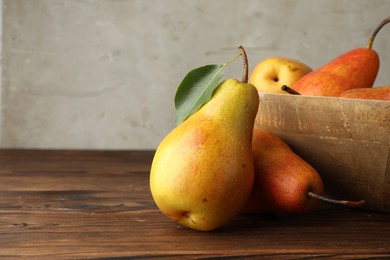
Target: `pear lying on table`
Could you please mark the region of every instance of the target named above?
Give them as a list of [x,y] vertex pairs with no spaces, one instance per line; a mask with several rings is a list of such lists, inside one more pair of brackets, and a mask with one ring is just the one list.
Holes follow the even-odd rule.
[[259,98],[257,90],[253,85],[240,82],[234,79],[227,79],[218,86],[211,99],[194,114],[170,132],[162,141],[156,151],[152,164],[150,178],[150,189],[155,202],[159,208],[165,215],[183,225],[196,230],[206,231],[215,229],[223,225],[241,211],[252,191],[254,176],[254,166],[251,148],[254,123],[259,103]]
[[322,195],[324,190],[322,179],[315,169],[294,152],[291,149],[283,140],[274,134],[255,128],[254,130],[252,147],[255,166],[255,181],[252,194],[245,207],[243,212],[262,213],[302,213],[310,210],[317,204],[318,200],[309,196],[309,192],[315,194]]

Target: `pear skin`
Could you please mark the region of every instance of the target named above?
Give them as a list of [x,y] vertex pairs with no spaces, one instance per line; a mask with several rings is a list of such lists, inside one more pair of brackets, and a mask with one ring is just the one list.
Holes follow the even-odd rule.
[[302,95],[315,96],[338,96],[342,93],[348,90],[358,88],[371,88],[375,81],[379,68],[380,63],[378,54],[374,50],[367,48],[358,48],[343,54],[318,69],[307,74],[290,87]]
[[303,77],[290,87],[294,90],[302,95],[319,96],[338,96],[342,93],[351,89],[372,88],[378,73],[380,64],[379,55],[371,48],[378,33],[386,24],[390,23],[390,16],[380,22],[371,35],[365,48],[357,48],[345,53],[319,68],[306,75]]
[[185,226],[196,230],[207,231],[219,228],[241,211],[251,193],[254,179],[254,165],[251,151],[253,127],[259,103],[259,98],[257,90],[253,85],[242,83],[234,79],[227,79],[218,86],[211,99],[189,118],[171,131],[162,141],[156,151],[152,164],[150,176],[150,187],[153,198],[160,210],[168,217]]
[[310,67],[303,63],[299,61],[290,58],[280,57],[270,57],[258,63],[254,68],[251,74],[249,79],[249,83],[253,84],[257,88],[259,92],[265,92],[285,94],[287,93],[280,88],[284,85],[291,86],[302,77],[313,70]]
[[380,87],[376,87],[365,89],[353,89],[342,93],[339,97],[348,98],[360,99],[381,100],[390,100],[390,86],[382,86]]
[[323,183],[321,178],[315,169],[295,153],[291,149],[283,140],[274,134],[255,128],[253,134],[253,140],[252,147],[255,166],[255,179],[253,191],[251,196],[244,208],[244,212],[251,213],[271,213],[294,214],[302,213],[311,209],[318,203],[317,199],[310,198],[307,192],[311,192],[321,195],[323,194]]

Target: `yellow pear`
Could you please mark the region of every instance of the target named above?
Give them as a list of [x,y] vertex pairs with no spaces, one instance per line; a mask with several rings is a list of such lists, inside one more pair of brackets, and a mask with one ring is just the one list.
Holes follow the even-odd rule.
[[240,212],[250,195],[252,190],[254,178],[254,165],[251,147],[253,128],[259,102],[258,92],[253,85],[240,82],[234,79],[227,79],[218,86],[211,99],[189,118],[171,131],[162,141],[156,151],[152,164],[150,176],[150,187],[153,198],[158,207],[166,216],[187,227],[198,230],[207,231],[215,229],[223,225]]
[[249,83],[253,84],[257,88],[259,92],[267,92],[287,94],[280,88],[284,85],[291,86],[296,82],[302,77],[312,71],[310,67],[303,63],[299,61],[293,59],[282,57],[270,57],[258,63],[254,68],[251,74],[249,79]]

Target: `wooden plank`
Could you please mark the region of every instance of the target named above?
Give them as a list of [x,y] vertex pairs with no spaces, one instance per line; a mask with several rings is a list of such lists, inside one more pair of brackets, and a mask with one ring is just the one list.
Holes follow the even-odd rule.
[[367,201],[366,208],[384,211],[390,211],[390,169],[389,165],[390,151],[390,102],[386,101],[359,100],[328,97],[315,97],[288,95],[261,94],[259,110],[254,126],[276,134],[286,141],[293,149],[298,154],[318,170],[325,183],[326,192],[332,196],[358,200],[363,199]]
[[295,259],[301,257],[327,257],[331,259],[375,257],[390,257],[390,219],[387,213],[351,210],[342,208],[324,208],[299,216],[245,215],[238,216],[221,229],[211,232],[194,231],[178,225],[163,215],[156,207],[150,194],[148,183],[150,164],[154,152],[140,151],[104,152],[82,151],[12,151],[0,150],[0,258],[20,257],[42,259],[73,258],[111,258],[116,257],[133,258],[165,258],[180,259],[225,256],[244,256],[248,258],[265,257],[269,259]]

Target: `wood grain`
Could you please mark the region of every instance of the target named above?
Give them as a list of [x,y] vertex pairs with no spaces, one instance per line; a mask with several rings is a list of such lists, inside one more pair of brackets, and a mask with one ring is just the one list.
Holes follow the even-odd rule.
[[287,142],[294,151],[313,166],[320,174],[324,182],[326,191],[329,195],[354,200],[365,200],[367,209],[390,212],[390,102],[383,101],[350,99],[334,97],[316,97],[265,93],[260,96],[260,104],[256,120],[255,127],[274,133]]
[[221,229],[211,232],[201,232],[188,229],[178,225],[163,215],[156,207],[150,194],[148,181],[150,166],[153,155],[153,151],[55,151],[33,150],[0,150],[0,257],[5,258],[19,257],[41,259],[130,258],[167,258],[172,259],[226,257],[235,257],[277,259],[315,258],[336,259],[369,258],[390,258],[390,215],[386,213],[353,210],[336,207],[322,207],[308,214],[297,216],[276,216],[242,215],[238,216]]

